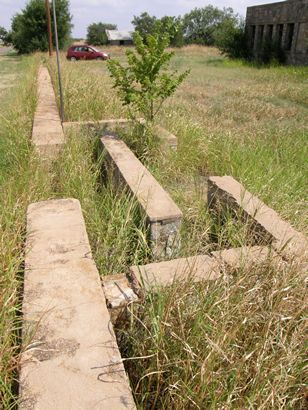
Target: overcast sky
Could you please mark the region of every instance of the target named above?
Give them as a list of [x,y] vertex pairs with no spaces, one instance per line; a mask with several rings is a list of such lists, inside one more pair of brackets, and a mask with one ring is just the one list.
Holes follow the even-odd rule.
[[[134,15],[139,15],[145,11],[152,15],[159,17],[165,15],[176,16],[185,14],[195,7],[202,7],[208,4],[211,4],[220,8],[227,7],[231,7],[242,16],[245,16],[247,6],[274,2],[276,0],[217,0],[213,1],[191,0],[70,0],[70,6],[74,27],[72,33],[74,37],[85,37],[87,26],[94,22],[101,22],[117,24],[118,28],[123,30],[132,28],[131,21]],[[21,10],[26,4],[28,0],[0,0],[0,25],[10,29],[10,22],[13,15]]]

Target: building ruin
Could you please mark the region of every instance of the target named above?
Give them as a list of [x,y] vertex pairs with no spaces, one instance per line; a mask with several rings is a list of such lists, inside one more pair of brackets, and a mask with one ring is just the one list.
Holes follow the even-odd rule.
[[246,27],[249,39],[249,43],[255,57],[261,49],[265,42],[275,44],[283,50],[288,64],[308,65],[308,0],[287,0],[282,2],[253,6],[247,8],[246,19]]

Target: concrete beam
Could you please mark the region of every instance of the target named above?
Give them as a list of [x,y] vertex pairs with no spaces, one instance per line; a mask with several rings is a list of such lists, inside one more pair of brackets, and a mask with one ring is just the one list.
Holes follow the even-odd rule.
[[91,128],[100,131],[98,130],[103,130],[107,128],[118,127],[127,127],[128,124],[131,123],[131,120],[123,118],[119,118],[121,119],[111,119],[92,121],[67,122],[64,122],[63,125],[64,130],[67,131],[71,129],[79,129],[83,127],[87,128]]
[[150,243],[155,258],[172,255],[179,246],[179,233],[182,217],[182,213],[166,191],[161,186],[152,175],[136,157],[123,141],[110,136],[105,136],[100,139],[103,148],[106,153],[106,158],[110,166],[115,177],[115,183],[122,184],[127,186],[138,202],[146,215],[146,221],[149,227],[150,235]]
[[[97,131],[98,132],[108,129],[111,129],[120,127],[124,128],[131,124],[133,120],[120,118],[121,119],[111,119],[95,121],[68,122],[64,122],[63,125],[64,130],[67,131],[71,129],[79,129],[83,127],[89,128]],[[161,126],[158,125],[154,128],[157,136],[160,140],[163,147],[170,148],[176,151],[177,147],[177,137]],[[143,117],[137,120],[142,124],[144,121]]]
[[136,302],[141,302],[144,295],[150,291],[158,291],[163,287],[171,285],[175,281],[181,281],[190,280],[194,282],[198,282],[218,279],[227,270],[249,269],[267,262],[282,263],[281,259],[273,250],[268,247],[258,246],[245,247],[226,249],[212,252],[211,256],[203,255],[199,255],[192,257],[182,258],[139,266],[132,266],[129,270],[128,275],[121,274],[107,276],[103,278],[103,286],[106,299],[113,323],[119,326],[127,319],[126,308],[129,304]]
[[244,247],[233,248],[216,251],[211,252],[211,254],[219,263],[222,267],[225,265],[234,270],[256,266],[270,261],[280,261],[280,257],[270,247],[264,246],[242,246]]
[[27,214],[27,234],[24,285],[23,314],[23,349],[20,374],[20,408],[40,410],[69,409],[131,409],[135,408],[127,377],[125,372],[101,286],[99,275],[92,257],[85,226],[79,202],[75,198],[34,203],[29,206]]
[[281,219],[277,212],[267,206],[260,200],[245,189],[240,183],[230,176],[213,176],[208,178],[208,205],[210,209],[215,209],[218,213],[222,208],[227,208],[236,212],[245,221],[250,220],[253,224],[255,229],[272,243],[273,248],[287,258],[292,258],[296,257],[305,262],[308,260],[308,245],[306,236],[296,230],[287,222]]
[[152,290],[159,287],[171,285],[175,281],[181,281],[191,279],[195,282],[210,280],[214,280],[220,277],[220,267],[218,261],[210,256],[204,255],[199,255],[191,257],[182,258],[139,266],[132,266],[130,269],[130,273],[133,283],[138,283],[141,288],[146,291]]
[[61,148],[65,144],[65,139],[58,111],[55,98],[54,92],[49,73],[46,67],[40,67],[38,74],[38,101],[36,110],[34,116],[32,135],[32,141],[37,151],[42,159],[51,160],[56,158]]

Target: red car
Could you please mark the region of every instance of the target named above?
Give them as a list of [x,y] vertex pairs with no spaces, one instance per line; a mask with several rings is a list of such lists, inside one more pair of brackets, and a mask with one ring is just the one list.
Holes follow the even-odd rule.
[[91,46],[85,45],[73,45],[68,49],[66,58],[72,61],[81,60],[106,60],[110,57],[107,53],[102,52]]

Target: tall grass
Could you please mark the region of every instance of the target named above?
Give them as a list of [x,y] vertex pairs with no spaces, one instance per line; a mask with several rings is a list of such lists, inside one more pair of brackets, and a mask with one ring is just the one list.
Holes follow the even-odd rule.
[[[277,264],[270,260],[259,267],[243,266],[238,270],[226,271],[218,282],[198,284],[184,281],[147,296],[143,305],[131,308],[130,320],[126,328],[117,330],[119,344],[124,357],[137,359],[125,361],[138,408],[154,409],[255,408],[300,408],[304,406],[304,329],[305,296],[302,276],[295,265]],[[178,153],[156,150],[145,160],[148,167],[183,210],[182,248],[178,256],[189,256],[228,246],[243,245],[248,239],[246,226],[236,226],[230,221],[223,226],[216,227],[206,209],[206,175],[214,173],[234,175],[256,194],[265,199],[298,227],[303,229],[304,167],[303,145],[306,134],[305,69],[282,68],[258,69],[225,60],[212,49],[190,47],[177,52],[174,61],[175,68],[192,65],[192,75],[165,108],[159,120],[179,137]],[[30,161],[27,140],[31,125],[27,118],[27,125],[17,121],[11,131],[19,147],[17,156],[12,155],[14,144],[7,143],[5,149],[10,171],[3,179],[13,193],[2,198],[6,211],[7,226],[2,241],[7,256],[3,259],[6,267],[2,311],[6,316],[1,351],[5,358],[1,378],[2,394],[9,409],[13,376],[11,371],[18,360],[16,335],[12,330],[20,326],[16,316],[19,309],[18,287],[20,283],[18,276],[24,236],[24,210],[29,201],[54,197],[74,197],[80,200],[85,218],[95,260],[102,275],[127,272],[129,265],[148,263],[152,259],[147,245],[145,221],[135,201],[123,190],[114,190],[109,173],[102,173],[103,157],[96,158],[97,136],[83,132],[70,132],[64,150],[47,179],[40,171],[34,159]],[[111,87],[104,62],[67,62],[62,60],[66,120],[85,120],[121,117],[125,114]],[[33,96],[35,62],[27,72],[28,95]],[[22,108],[26,94],[19,92],[15,97]],[[49,66],[56,85],[55,61],[48,61]],[[35,102],[33,98],[27,115],[32,115]],[[24,138],[16,139],[22,128]],[[23,111],[18,113],[19,119],[26,115]],[[213,244],[213,233],[217,236]]]
[[[175,51],[175,56],[172,63],[173,68],[180,70],[190,67],[192,72],[175,95],[165,105],[159,121],[178,136],[179,142],[178,155],[167,162],[162,159],[158,166],[157,176],[161,175],[169,180],[171,191],[175,180],[191,178],[192,182],[200,175],[231,174],[298,228],[305,231],[307,224],[307,215],[304,199],[306,195],[304,180],[308,177],[307,160],[307,143],[308,85],[306,80],[308,73],[307,67],[284,67],[258,68],[225,59],[218,54],[217,50],[196,46],[190,46]],[[64,80],[66,121],[71,121],[122,117],[126,114],[117,98],[107,71],[105,62],[79,62],[75,64],[63,59],[62,63]],[[124,61],[124,57],[120,50],[111,48],[110,53]],[[50,62],[51,69],[55,73],[55,63]]]
[[149,260],[150,252],[147,243],[147,232],[145,222],[145,216],[141,214],[136,200],[125,190],[118,189],[114,186],[112,177],[108,172],[104,172],[103,154],[99,148],[96,139],[86,134],[72,131],[68,135],[67,143],[54,168],[56,182],[54,188],[58,197],[76,197],[80,202],[86,222],[93,254],[101,275],[113,274],[125,272],[128,266],[135,264],[144,263]]
[[36,77],[39,58],[35,57],[22,58],[18,66],[18,77],[14,85],[6,95],[1,114],[0,141],[0,204],[1,208],[0,219],[0,273],[0,356],[1,360],[0,369],[0,403],[5,410],[14,405],[15,393],[14,389],[19,359],[21,322],[20,321],[21,295],[23,276],[23,248],[25,237],[25,212],[28,204],[39,199],[48,197],[50,188],[48,178],[40,169],[39,165],[31,151],[30,142],[33,115],[36,103]]
[[226,273],[225,278],[211,283],[195,284],[189,281],[177,282],[157,293],[148,295],[144,304],[137,309],[131,308],[131,320],[127,328],[118,330],[123,357],[139,357],[140,359],[125,361],[132,385],[138,408],[149,409],[300,409],[306,408],[305,349],[305,291],[297,270],[287,265],[277,267],[269,262],[253,269],[243,266],[240,270]]

